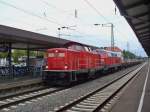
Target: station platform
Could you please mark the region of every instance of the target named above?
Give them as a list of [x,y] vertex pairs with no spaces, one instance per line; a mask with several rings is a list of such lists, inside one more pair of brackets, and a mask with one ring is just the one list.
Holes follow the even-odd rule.
[[11,88],[14,88],[28,85],[33,84],[41,83],[42,82],[42,78],[40,77],[33,77],[29,76],[25,76],[23,77],[16,78],[9,80],[7,80],[3,81],[5,80],[0,81],[0,91],[3,90]]
[[31,66],[30,67],[26,68],[28,67],[12,67],[12,71],[10,75],[9,70],[9,68],[7,67],[0,67],[0,90],[18,87],[21,86],[23,86],[36,83],[40,83],[42,80],[42,69],[41,67]]
[[140,71],[138,76],[133,81],[124,91],[121,96],[118,100],[114,105],[111,110],[111,112],[150,112],[150,105],[149,107],[150,99],[150,71],[149,73],[150,67],[150,62],[148,63],[147,63],[145,67]]

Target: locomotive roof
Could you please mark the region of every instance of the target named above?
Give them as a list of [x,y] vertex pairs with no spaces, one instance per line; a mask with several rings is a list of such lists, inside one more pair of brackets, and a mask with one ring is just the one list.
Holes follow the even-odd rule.
[[94,46],[81,43],[72,41],[69,42],[67,42],[67,43],[63,45],[66,47],[72,45],[77,45],[89,47],[93,49],[97,49],[99,47]]
[[67,43],[63,45],[65,46],[76,45],[87,46],[89,46],[81,43],[70,41],[72,42],[67,42]]
[[109,53],[114,53],[118,54],[118,52],[114,51],[107,50],[103,49],[96,49],[97,51]]

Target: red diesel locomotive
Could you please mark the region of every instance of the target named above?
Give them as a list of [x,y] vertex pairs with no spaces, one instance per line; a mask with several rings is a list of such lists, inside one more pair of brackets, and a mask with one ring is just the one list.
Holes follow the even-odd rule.
[[117,69],[121,67],[122,67],[123,59],[121,52],[117,52],[109,51],[101,49],[97,49],[96,51],[98,54],[99,56],[100,54],[101,62],[102,63],[103,63],[105,71],[106,70],[108,70]]
[[96,49],[98,50],[91,50],[91,48],[89,46],[82,44],[74,42],[70,42],[66,44],[65,44],[63,48],[56,48],[48,49],[47,52],[47,61],[45,69],[43,74],[43,78],[46,83],[50,83],[65,84],[69,84],[73,82],[81,79],[85,79],[90,78],[94,76],[96,72],[100,71],[100,70],[116,68],[121,66],[122,62],[122,57],[120,56],[118,56],[118,54],[114,52],[102,50]]

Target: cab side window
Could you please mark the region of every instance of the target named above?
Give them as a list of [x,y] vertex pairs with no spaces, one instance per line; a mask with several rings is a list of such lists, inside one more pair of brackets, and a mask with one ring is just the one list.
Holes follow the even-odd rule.
[[88,51],[86,52],[90,51],[88,47],[85,46],[84,49],[85,47],[85,51]]
[[85,51],[84,47],[79,45],[76,45],[76,50],[81,51]]
[[76,46],[75,45],[71,45],[67,47],[69,48],[67,49],[71,49],[76,50]]

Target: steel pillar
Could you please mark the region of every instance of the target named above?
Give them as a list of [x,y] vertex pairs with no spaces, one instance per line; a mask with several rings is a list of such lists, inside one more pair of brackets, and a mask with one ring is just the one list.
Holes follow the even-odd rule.
[[28,47],[27,50],[27,56],[26,65],[29,72],[29,68],[30,64],[29,65],[30,57],[30,51]]
[[113,30],[114,26],[111,22],[111,49],[113,52],[114,48],[114,31]]
[[12,71],[12,61],[11,60],[12,54],[11,50],[12,52],[12,43],[9,42],[8,45],[8,58],[9,70],[9,75],[11,75],[9,76],[14,75]]

